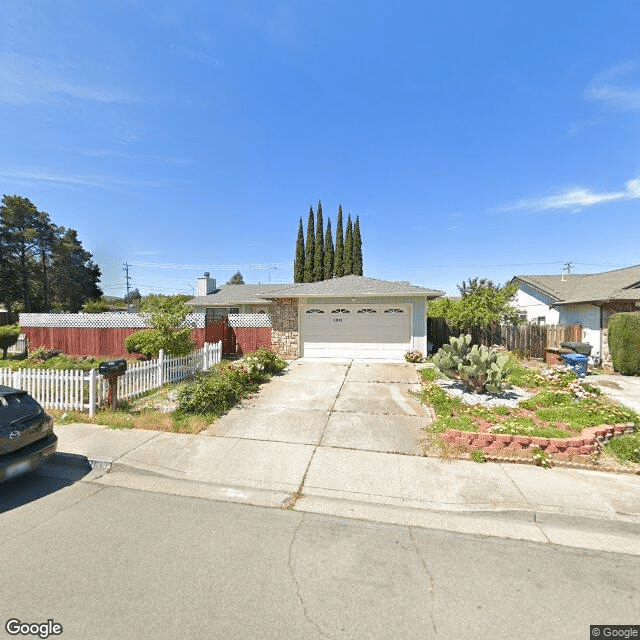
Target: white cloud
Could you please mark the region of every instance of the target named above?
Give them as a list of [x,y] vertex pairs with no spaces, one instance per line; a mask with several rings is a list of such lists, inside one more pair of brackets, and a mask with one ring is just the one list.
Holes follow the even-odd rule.
[[636,61],[629,61],[596,75],[585,91],[586,98],[603,102],[615,110],[640,110],[640,90],[636,72],[640,67]]
[[597,193],[583,187],[571,187],[552,195],[538,198],[524,199],[502,208],[501,211],[539,211],[562,210],[577,211],[584,208],[612,202],[632,200],[640,198],[640,177],[625,182],[625,188],[619,191]]
[[115,188],[140,187],[158,187],[162,186],[162,182],[146,181],[123,180],[109,176],[62,175],[39,171],[8,171],[0,170],[0,177],[9,180],[13,180],[17,182],[38,183],[48,183],[66,186],[85,186],[108,189]]
[[134,103],[142,101],[134,96],[124,93],[97,86],[90,86],[65,79],[63,67],[42,59],[25,57],[14,53],[0,53],[0,103],[11,105],[18,105],[44,103],[48,103],[65,97],[102,103]]

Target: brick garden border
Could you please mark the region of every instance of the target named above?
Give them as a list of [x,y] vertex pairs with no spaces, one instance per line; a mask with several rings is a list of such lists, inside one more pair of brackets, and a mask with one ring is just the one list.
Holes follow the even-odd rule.
[[596,452],[599,444],[605,444],[613,437],[632,433],[636,430],[634,423],[623,423],[614,425],[601,425],[584,429],[578,436],[566,438],[554,438],[532,437],[521,435],[500,434],[488,432],[470,432],[451,429],[440,435],[441,440],[459,446],[463,446],[481,450],[488,454],[503,453],[515,453],[534,448],[539,448],[548,454],[553,454],[554,458],[560,460],[566,460],[576,456],[588,456]]

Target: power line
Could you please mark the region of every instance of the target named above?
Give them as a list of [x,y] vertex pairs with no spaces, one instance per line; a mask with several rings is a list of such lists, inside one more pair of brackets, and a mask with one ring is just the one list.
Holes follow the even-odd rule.
[[206,265],[182,264],[178,263],[156,263],[132,262],[131,264],[136,266],[169,269],[194,269],[227,270],[265,270],[276,267],[283,268],[293,267],[293,262],[254,263],[237,264],[217,265],[208,264]]

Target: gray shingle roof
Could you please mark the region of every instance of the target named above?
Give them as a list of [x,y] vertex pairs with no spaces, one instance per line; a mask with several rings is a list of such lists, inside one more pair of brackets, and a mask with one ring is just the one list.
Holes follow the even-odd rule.
[[271,298],[294,297],[306,297],[310,296],[319,297],[360,296],[404,296],[411,295],[435,298],[444,295],[442,291],[429,289],[409,284],[408,282],[397,282],[381,280],[352,275],[311,283],[302,283],[281,286],[267,295]]
[[194,306],[220,305],[225,306],[244,303],[265,304],[270,299],[316,296],[321,297],[358,296],[425,296],[429,298],[436,298],[442,296],[444,292],[412,285],[407,282],[396,282],[380,280],[352,275],[313,283],[299,283],[284,285],[223,285],[213,293],[206,296],[195,297],[187,303]]
[[595,274],[541,275],[520,275],[515,278],[552,297],[556,304],[566,304],[592,302],[601,302],[611,300],[640,300],[640,264],[622,269]]

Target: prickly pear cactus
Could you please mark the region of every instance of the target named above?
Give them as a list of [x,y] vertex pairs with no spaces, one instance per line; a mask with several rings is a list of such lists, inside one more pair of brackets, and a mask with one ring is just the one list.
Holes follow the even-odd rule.
[[443,374],[449,378],[461,381],[470,392],[477,393],[498,393],[509,386],[505,381],[511,371],[508,356],[492,350],[485,346],[471,345],[472,336],[468,334],[457,337],[450,337],[448,345],[444,345],[433,357],[433,362]]

